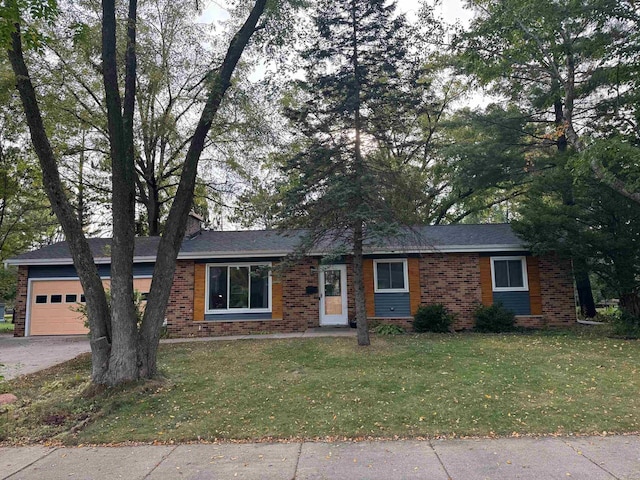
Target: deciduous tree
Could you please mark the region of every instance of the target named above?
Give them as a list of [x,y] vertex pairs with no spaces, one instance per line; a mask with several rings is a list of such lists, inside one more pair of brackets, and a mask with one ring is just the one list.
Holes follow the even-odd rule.
[[124,59],[124,81],[121,88],[117,50],[117,29],[116,4],[114,0],[103,0],[102,5],[101,68],[104,88],[111,161],[113,232],[111,255],[111,309],[107,303],[105,293],[86,238],[61,183],[56,156],[48,139],[35,87],[30,78],[23,47],[27,34],[35,30],[24,20],[42,18],[52,20],[55,14],[55,3],[35,0],[13,0],[8,2],[2,12],[3,28],[2,34],[16,78],[17,86],[30,130],[32,143],[39,159],[45,188],[53,209],[62,225],[86,297],[91,336],[93,383],[114,385],[140,378],[147,378],[156,374],[156,358],[160,332],[175,270],[175,262],[184,234],[195,187],[198,162],[205,145],[207,135],[226,92],[231,85],[231,78],[242,53],[250,40],[266,7],[266,0],[252,2],[245,20],[231,40],[223,61],[208,72],[206,101],[183,161],[179,184],[168,216],[167,225],[157,252],[153,279],[142,323],[138,329],[135,318],[132,273],[135,224],[135,159],[133,123],[136,97],[137,53],[136,47],[137,1],[128,1],[125,23],[126,43]]

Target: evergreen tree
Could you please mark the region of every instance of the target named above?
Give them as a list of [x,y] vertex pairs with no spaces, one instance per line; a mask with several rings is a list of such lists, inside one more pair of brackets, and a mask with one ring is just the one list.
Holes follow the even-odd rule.
[[284,163],[283,172],[286,180],[281,228],[308,227],[307,248],[328,241],[353,253],[356,321],[359,345],[369,345],[362,273],[363,244],[398,231],[393,212],[381,191],[394,182],[394,175],[380,162],[376,132],[380,132],[380,125],[388,125],[389,111],[395,106],[399,112],[411,97],[403,94],[403,70],[410,64],[407,43],[409,29],[404,17],[396,14],[396,4],[381,0],[355,0],[340,2],[320,0],[312,17],[315,29],[313,41],[301,54],[305,64],[305,80],[299,82],[284,112],[300,133],[298,151]]

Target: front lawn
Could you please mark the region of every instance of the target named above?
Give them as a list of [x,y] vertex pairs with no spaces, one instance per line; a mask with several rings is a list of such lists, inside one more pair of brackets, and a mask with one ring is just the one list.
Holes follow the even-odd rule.
[[0,322],[0,334],[12,334],[14,331],[14,324],[7,321],[3,321],[5,322]]
[[166,345],[161,348],[160,365],[166,379],[99,394],[80,396],[88,384],[89,361],[87,357],[43,373],[0,385],[0,391],[13,391],[21,400],[13,410],[0,417],[0,434],[9,442],[56,440],[66,443],[159,442],[210,440],[248,440],[300,438],[460,436],[634,432],[640,431],[640,342],[583,336],[572,333],[539,333],[527,335],[480,335],[476,334],[375,337],[370,348],[357,348],[354,338],[332,338],[214,342]]

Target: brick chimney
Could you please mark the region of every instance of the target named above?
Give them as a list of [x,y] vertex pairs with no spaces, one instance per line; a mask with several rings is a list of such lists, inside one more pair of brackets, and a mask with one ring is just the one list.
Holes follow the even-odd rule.
[[188,216],[186,229],[185,234],[185,238],[192,238],[198,235],[202,230],[203,218],[195,212],[191,211]]

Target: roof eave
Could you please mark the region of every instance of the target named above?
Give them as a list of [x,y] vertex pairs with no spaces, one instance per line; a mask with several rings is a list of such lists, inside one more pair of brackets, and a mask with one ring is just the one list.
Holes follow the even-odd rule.
[[[365,255],[446,253],[480,253],[503,252],[513,252],[527,250],[526,246],[519,244],[495,244],[491,245],[456,245],[423,247],[412,246],[380,249],[365,251]],[[284,257],[294,252],[278,250],[273,251],[259,250],[261,251],[205,252],[190,252],[178,254],[177,260],[197,260],[214,258],[219,259],[263,257]],[[40,266],[73,265],[73,258],[60,258],[56,259],[9,259],[4,261],[5,266],[11,265]],[[134,263],[156,262],[156,256],[138,256],[133,259]],[[308,253],[312,256],[318,256],[330,254],[331,250],[315,250]],[[109,264],[111,261],[110,257],[101,257],[93,260],[97,264]]]
[[[73,259],[69,257],[68,258],[44,259],[9,259],[4,261],[5,266],[13,265],[18,266],[24,265],[27,266],[44,266],[55,265],[53,266],[61,265],[73,265]],[[156,257],[154,256],[138,256],[133,259],[134,263],[156,262]],[[94,264],[111,264],[111,257],[99,257],[94,259]]]

